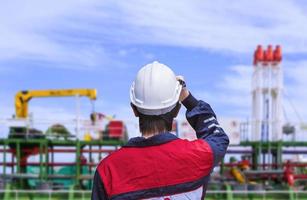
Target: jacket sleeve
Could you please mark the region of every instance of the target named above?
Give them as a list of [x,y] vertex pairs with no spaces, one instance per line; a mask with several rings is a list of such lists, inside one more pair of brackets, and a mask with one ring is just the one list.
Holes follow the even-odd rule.
[[108,200],[107,194],[104,188],[104,186],[99,174],[97,170],[96,170],[93,181],[93,185],[92,190],[91,200]]
[[188,121],[192,127],[196,132],[198,139],[203,139],[210,145],[212,150],[214,154],[214,165],[217,165],[223,158],[226,152],[227,148],[229,144],[229,138],[219,124],[217,120],[214,112],[208,103],[201,101],[196,100],[191,94],[181,103],[187,108],[186,117]]

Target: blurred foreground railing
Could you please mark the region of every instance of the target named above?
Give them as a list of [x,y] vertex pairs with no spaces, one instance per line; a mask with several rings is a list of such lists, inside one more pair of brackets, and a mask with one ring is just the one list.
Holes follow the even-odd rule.
[[[272,190],[268,191],[262,190],[255,191],[245,190],[240,191],[238,190],[231,191],[227,190],[208,190],[205,200],[261,200],[272,200],[276,199],[281,200],[307,200],[307,191],[280,190]],[[60,200],[64,199],[71,200],[89,200],[91,196],[91,191],[89,190],[36,190],[12,190],[9,189],[5,190],[0,190],[0,199],[7,200],[31,200],[53,200],[55,199]]]

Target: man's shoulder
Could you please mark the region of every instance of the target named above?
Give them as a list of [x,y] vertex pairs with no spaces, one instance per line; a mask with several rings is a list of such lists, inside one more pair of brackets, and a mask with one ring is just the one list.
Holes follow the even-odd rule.
[[187,191],[192,189],[191,183],[197,185],[197,188],[204,184],[209,176],[213,166],[213,159],[212,152],[206,142],[201,140],[189,141],[180,139],[176,139],[169,142],[158,145],[137,147],[124,147],[114,152],[101,161],[97,169],[98,172],[108,191],[116,190],[113,194],[119,194],[134,191],[144,191],[149,188],[163,188],[177,185],[172,189],[178,189],[177,187],[178,183],[188,188],[182,188],[182,191]]
[[121,148],[116,150],[112,152],[104,158],[101,160],[100,161],[97,167],[98,167],[109,164],[110,163],[114,160],[116,160],[118,157],[122,155],[123,148],[121,146]]
[[206,141],[198,139],[193,141],[189,141],[185,139],[179,138],[163,144],[150,146],[134,147],[129,146],[129,147],[124,146],[117,150],[113,152],[102,160],[99,163],[98,167],[102,167],[102,166],[106,167],[110,165],[116,164],[125,165],[133,165],[133,162],[150,162],[156,160],[160,161],[161,160],[168,160],[172,157],[175,156],[175,157],[187,160],[192,159],[202,159],[198,155],[200,154],[208,158],[212,157],[212,151],[210,145]]

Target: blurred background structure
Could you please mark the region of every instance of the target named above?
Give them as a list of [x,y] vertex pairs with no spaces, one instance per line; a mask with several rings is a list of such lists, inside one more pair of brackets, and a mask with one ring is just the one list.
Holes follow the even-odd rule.
[[[307,199],[307,111],[306,107],[307,69],[307,8],[303,1],[235,1],[230,4],[226,1],[137,1],[67,1],[59,3],[33,0],[25,2],[9,1],[1,3],[0,10],[0,181],[0,199],[89,199],[93,173],[98,162],[113,151],[121,147],[128,139],[139,135],[138,124],[130,109],[128,91],[138,69],[146,63],[157,60],[170,66],[178,74],[184,75],[189,88],[198,99],[203,99],[212,105],[222,126],[229,135],[231,143],[224,161],[213,172],[207,199]],[[183,109],[173,125],[173,133],[182,138],[195,139],[195,134],[185,119]]]

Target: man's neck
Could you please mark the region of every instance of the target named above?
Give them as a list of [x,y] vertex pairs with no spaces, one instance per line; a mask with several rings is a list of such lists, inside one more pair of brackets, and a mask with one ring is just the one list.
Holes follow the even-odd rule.
[[156,135],[160,134],[164,132],[166,132],[166,129],[165,131],[159,132],[146,132],[142,133],[142,137],[146,138],[146,139]]

